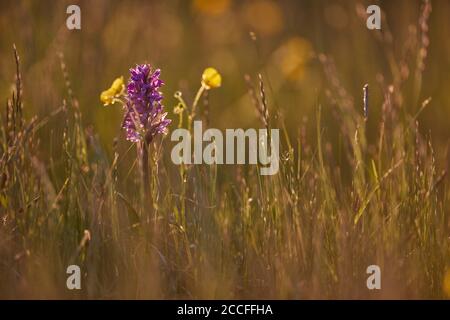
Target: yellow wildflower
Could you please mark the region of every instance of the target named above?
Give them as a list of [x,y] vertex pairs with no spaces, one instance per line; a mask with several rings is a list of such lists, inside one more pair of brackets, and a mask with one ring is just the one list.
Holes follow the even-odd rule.
[[101,93],[100,98],[101,102],[106,106],[113,103],[114,97],[114,93],[111,89],[107,89]]
[[115,79],[111,87],[115,92],[116,94],[120,94],[123,93],[124,89],[125,89],[124,80],[123,76],[119,77],[120,78]]
[[220,73],[214,68],[210,67],[205,69],[202,75],[202,85],[208,90],[212,88],[217,88],[221,86],[221,83],[222,79]]
[[123,76],[120,77],[116,79],[115,79],[110,88],[102,92],[100,96],[100,99],[104,106],[115,103],[118,99],[124,92],[125,89],[124,80]]

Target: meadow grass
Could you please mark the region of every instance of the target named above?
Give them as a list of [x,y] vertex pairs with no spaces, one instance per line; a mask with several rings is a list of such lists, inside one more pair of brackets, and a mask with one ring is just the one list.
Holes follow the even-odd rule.
[[[409,66],[416,71],[403,76],[399,62],[389,52],[388,30],[377,39],[385,46],[392,73],[392,84],[380,83],[384,93],[383,106],[371,106],[368,87],[353,96],[342,87],[332,58],[323,54],[317,56],[330,83],[326,102],[318,103],[315,121],[299,124],[298,135],[292,136],[285,129],[282,110],[271,104],[267,97],[267,79],[262,76],[246,76],[249,92],[262,127],[282,129],[280,172],[272,176],[261,176],[257,166],[235,165],[174,165],[170,158],[170,141],[166,138],[156,139],[149,147],[148,175],[151,180],[149,189],[142,185],[139,161],[135,159],[130,167],[126,160],[136,158],[136,145],[129,144],[129,150],[120,150],[114,140],[112,158],[103,148],[93,127],[85,127],[77,98],[71,87],[69,74],[61,54],[61,69],[67,86],[64,102],[46,117],[25,118],[19,57],[15,47],[16,79],[15,88],[1,115],[0,134],[0,298],[132,298],[286,298],[445,298],[444,281],[450,259],[449,226],[450,193],[445,168],[438,168],[432,140],[429,135],[420,133],[420,115],[432,98],[419,102],[416,93],[420,90],[425,40]],[[193,119],[203,118],[207,124],[209,92],[194,102],[191,108],[178,92],[178,114],[169,113],[176,126],[190,128]],[[56,120],[64,122],[64,131],[54,136],[55,150],[45,155],[41,148],[42,132]],[[66,287],[66,267],[72,264],[80,265],[83,273],[81,291],[69,291]],[[369,291],[366,286],[366,268],[374,263],[382,269],[382,290]],[[338,129],[331,132],[321,124],[324,114],[333,115]],[[381,118],[371,117],[371,108],[382,108]],[[329,143],[327,136],[339,137],[338,147]],[[402,91],[407,81],[413,82],[414,90]],[[315,127],[315,135],[307,135],[306,126]],[[370,121],[377,131],[367,132]],[[421,18],[426,26],[426,6]],[[426,37],[426,28],[419,36]]]

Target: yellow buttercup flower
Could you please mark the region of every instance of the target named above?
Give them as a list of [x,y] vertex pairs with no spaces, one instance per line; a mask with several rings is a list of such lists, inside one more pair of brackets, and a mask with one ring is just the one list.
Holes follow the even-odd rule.
[[125,89],[124,80],[123,76],[119,77],[120,78],[115,79],[111,87],[115,92],[116,94],[120,94],[123,93],[124,89]]
[[113,103],[114,97],[114,92],[110,89],[103,91],[100,96],[100,99],[102,103],[106,106]]
[[220,74],[215,68],[210,67],[205,69],[202,75],[202,85],[208,90],[212,88],[217,88],[221,86],[222,78]]
[[119,77],[120,78],[115,79],[110,88],[102,92],[100,96],[100,100],[104,105],[105,106],[115,103],[121,95],[123,95],[125,89],[124,80],[123,76]]

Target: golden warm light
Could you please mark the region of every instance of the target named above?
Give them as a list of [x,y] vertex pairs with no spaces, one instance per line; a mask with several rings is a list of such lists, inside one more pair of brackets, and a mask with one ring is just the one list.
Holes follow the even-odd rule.
[[298,79],[302,79],[304,76],[306,64],[312,59],[313,52],[311,44],[308,40],[300,37],[292,37],[282,44],[280,48],[275,51],[274,56],[274,60],[280,67],[281,72],[289,79],[294,81]]
[[[184,307],[198,300],[345,299],[450,299],[450,183],[449,174],[450,134],[450,0],[385,1],[347,0],[169,0],[33,1],[1,0],[0,17],[0,299],[128,300],[181,299]],[[209,316],[189,313],[186,307],[177,318],[213,319],[221,316],[222,307]],[[175,316],[175,301],[166,317]],[[244,313],[241,319],[260,319]],[[149,307],[146,317],[158,314]],[[290,318],[277,313],[273,318]]]
[[231,1],[232,0],[193,0],[193,8],[204,14],[215,15],[219,15],[223,13],[230,7]]
[[261,0],[259,1],[250,1],[245,4],[243,8],[243,15],[245,22],[249,25],[251,29],[262,35],[270,36],[279,33],[283,29],[284,25],[283,14],[279,5],[278,2],[269,0]]

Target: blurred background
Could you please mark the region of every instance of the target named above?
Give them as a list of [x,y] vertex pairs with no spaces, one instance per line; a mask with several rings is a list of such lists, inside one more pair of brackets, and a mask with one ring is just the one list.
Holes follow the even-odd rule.
[[[15,42],[21,59],[24,87],[25,111],[28,116],[36,114],[43,117],[60,107],[66,95],[58,55],[59,51],[64,54],[74,93],[79,101],[85,124],[91,125],[98,134],[104,147],[110,152],[113,138],[123,136],[120,127],[123,112],[119,106],[103,107],[99,100],[100,92],[109,87],[115,78],[121,75],[128,79],[128,69],[138,63],[148,62],[162,70],[162,77],[166,84],[163,89],[165,105],[170,117],[175,118],[172,111],[177,102],[172,93],[181,89],[186,100],[191,102],[200,84],[200,77],[205,67],[213,66],[223,75],[222,88],[210,92],[210,108],[211,126],[220,128],[257,127],[259,123],[247,91],[244,75],[248,74],[256,80],[258,73],[262,73],[267,86],[269,106],[273,115],[277,109],[283,114],[289,131],[295,136],[301,123],[307,118],[314,124],[314,116],[319,104],[323,105],[325,131],[332,132],[335,123],[330,111],[331,105],[325,95],[328,84],[317,56],[324,53],[334,58],[338,75],[344,87],[362,109],[362,87],[367,82],[370,87],[370,104],[369,129],[374,135],[378,127],[384,90],[378,83],[382,77],[387,85],[393,80],[383,47],[374,35],[377,31],[369,31],[356,9],[358,2],[365,7],[376,3],[385,11],[387,20],[383,21],[382,29],[389,28],[393,38],[392,47],[396,57],[403,55],[411,33],[418,33],[421,1],[402,0],[376,1],[305,0],[301,1],[275,0],[213,0],[115,1],[110,0],[78,1],[7,0],[0,3],[0,96],[3,102],[10,96],[15,74],[15,68],[12,47]],[[424,70],[421,90],[417,94],[420,102],[431,96],[432,100],[428,108],[420,115],[421,130],[426,134],[430,130],[437,147],[445,148],[450,136],[449,120],[450,110],[450,42],[448,36],[450,29],[450,0],[434,0],[429,27],[429,47]],[[81,30],[67,30],[66,25],[66,9],[72,3],[81,7]],[[49,137],[60,132],[56,123],[44,133]],[[413,114],[420,106],[404,104]],[[249,35],[253,31],[256,41]]]

